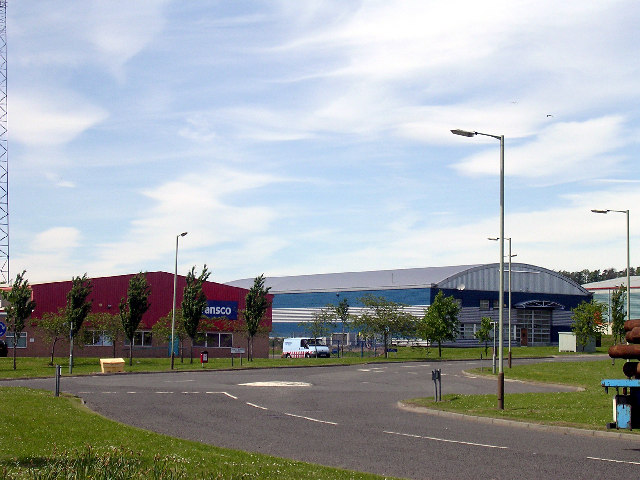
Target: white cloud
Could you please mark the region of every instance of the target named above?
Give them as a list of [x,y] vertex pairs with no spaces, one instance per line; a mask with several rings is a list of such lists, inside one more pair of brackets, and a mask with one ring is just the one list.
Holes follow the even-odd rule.
[[107,114],[102,108],[94,106],[88,101],[71,92],[60,90],[52,91],[45,95],[42,91],[33,92],[21,91],[12,92],[11,105],[11,139],[27,145],[31,148],[62,145],[71,141],[85,131],[101,122],[107,118]]
[[55,252],[71,250],[79,245],[80,233],[76,228],[70,227],[54,227],[37,234],[30,244],[31,250],[37,252]]
[[98,260],[92,266],[92,271],[139,269],[141,265],[167,257],[174,248],[176,235],[184,231],[190,232],[181,242],[183,250],[212,250],[228,242],[237,243],[232,250],[246,251],[246,245],[256,236],[270,236],[268,230],[270,223],[280,215],[272,209],[264,206],[252,205],[243,206],[241,199],[244,192],[279,182],[278,178],[265,174],[234,171],[220,165],[198,174],[188,174],[154,188],[147,188],[142,194],[152,201],[152,205],[138,213],[137,217],[123,234],[123,240],[98,245],[96,256]]
[[[619,116],[609,116],[581,122],[556,123],[544,129],[534,138],[519,145],[508,146],[509,139],[505,137],[505,174],[518,177],[526,177],[534,179],[544,179],[548,182],[555,183],[572,182],[576,180],[601,177],[603,173],[610,171],[619,160],[618,149],[629,142],[623,128],[623,118]],[[493,148],[471,157],[455,165],[454,168],[463,175],[495,175],[499,174],[498,148]]]
[[9,11],[12,33],[15,38],[11,44],[19,46],[13,51],[15,60],[25,66],[42,66],[49,65],[76,68],[83,63],[98,64],[118,77],[122,76],[122,67],[132,58],[148,45],[151,40],[161,31],[165,23],[163,13],[168,0],[129,2],[125,0],[111,0],[107,2],[93,1],[64,3],[53,1],[42,1],[35,3],[19,2],[13,7],[18,9],[13,17],[13,11]]

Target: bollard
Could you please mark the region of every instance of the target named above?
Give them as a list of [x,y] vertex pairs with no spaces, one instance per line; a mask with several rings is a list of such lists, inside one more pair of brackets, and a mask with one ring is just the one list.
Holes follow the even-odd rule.
[[56,365],[55,368],[55,397],[59,397],[60,389],[60,387],[61,365]]
[[432,379],[434,383],[435,394],[434,395],[434,401],[436,402],[441,401],[441,369],[435,369],[437,370],[432,370]]

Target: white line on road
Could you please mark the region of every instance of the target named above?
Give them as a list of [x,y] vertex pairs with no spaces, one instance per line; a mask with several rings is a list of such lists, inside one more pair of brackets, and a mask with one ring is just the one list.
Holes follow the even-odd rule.
[[316,419],[315,418],[298,415],[293,414],[284,412],[286,413],[283,413],[288,416],[299,418],[314,422],[327,424],[332,425],[338,425],[337,423],[333,422]]
[[235,396],[223,391],[207,391],[206,394],[222,394],[227,396],[233,399],[237,400],[239,398]]
[[175,392],[169,391],[158,391],[154,393],[158,394],[172,394]]
[[616,463],[621,463],[635,465],[640,465],[640,462],[631,461],[627,461],[611,459],[602,458],[594,457],[587,456],[588,459],[600,461]]
[[257,408],[263,410],[268,410],[268,408],[254,404],[249,402],[245,402],[246,404],[255,408]]
[[129,391],[125,393],[129,394],[135,394],[138,392],[132,391]]
[[198,394],[201,392],[197,391],[184,391],[180,393],[184,394]]
[[489,448],[500,449],[508,449],[508,447],[477,443],[461,441],[432,437],[410,434],[395,432],[388,431],[384,431],[383,433],[413,438],[417,438],[448,443],[453,443],[474,446]]

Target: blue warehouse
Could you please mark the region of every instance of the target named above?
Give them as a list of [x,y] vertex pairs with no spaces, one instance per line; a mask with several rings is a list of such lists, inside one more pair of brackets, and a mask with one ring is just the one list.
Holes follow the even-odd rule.
[[[361,298],[369,293],[405,305],[405,310],[421,318],[439,291],[454,297],[461,306],[459,335],[455,345],[464,346],[477,345],[475,335],[482,317],[489,317],[493,322],[498,320],[498,302],[499,264],[485,264],[404,269],[276,277],[266,277],[266,284],[274,295],[272,337],[292,336],[303,331],[299,324],[311,320],[315,312],[328,305],[347,299],[351,313],[357,314],[362,308]],[[511,340],[513,345],[534,346],[557,344],[560,331],[570,331],[572,309],[582,302],[591,300],[592,294],[577,283],[551,270],[525,263],[512,263],[510,272],[505,264],[504,322],[506,343],[509,313],[511,320]],[[250,288],[254,279],[244,279],[228,283],[233,286]],[[511,291],[511,310],[507,308]]]

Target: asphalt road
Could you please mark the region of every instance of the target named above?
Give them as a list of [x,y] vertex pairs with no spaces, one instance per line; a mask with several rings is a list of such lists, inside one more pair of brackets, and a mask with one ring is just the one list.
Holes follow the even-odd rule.
[[[617,478],[634,479],[640,477],[640,438],[597,437],[556,431],[543,431],[518,426],[493,424],[414,412],[399,408],[398,402],[408,398],[433,395],[432,369],[441,368],[443,393],[496,393],[496,381],[464,375],[463,370],[479,366],[479,362],[443,362],[366,365],[362,366],[160,373],[61,378],[61,389],[83,398],[91,409],[117,421],[158,432],[211,444],[355,470],[415,479],[464,479]],[[510,393],[530,391],[557,391],[561,388],[505,382],[505,403]],[[2,382],[8,384],[54,389],[54,379]]]

